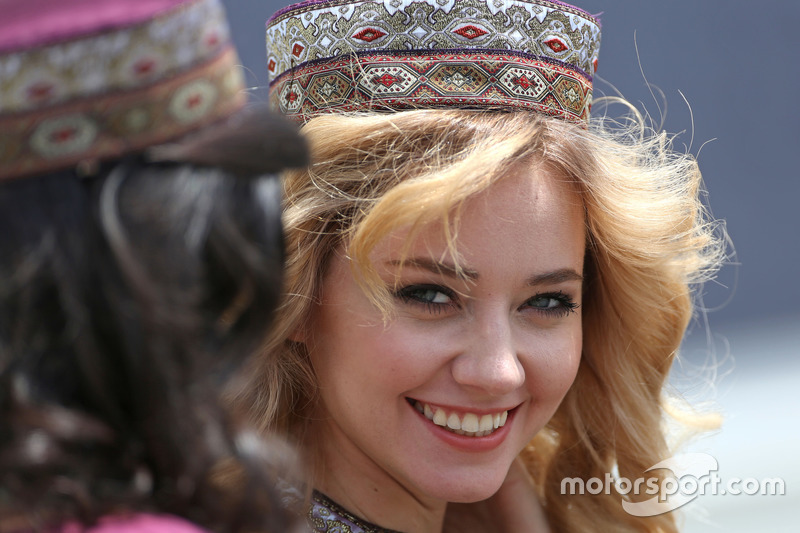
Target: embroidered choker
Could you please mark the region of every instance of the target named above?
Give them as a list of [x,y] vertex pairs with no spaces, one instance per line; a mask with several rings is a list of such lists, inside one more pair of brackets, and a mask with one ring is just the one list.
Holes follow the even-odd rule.
[[267,67],[271,77],[270,96],[273,107],[301,122],[321,113],[367,110],[392,110],[441,107],[523,109],[537,111],[580,123],[587,123],[592,101],[592,77],[596,69],[600,38],[599,21],[582,10],[557,1],[533,0],[311,0],[279,10],[267,23]]
[[80,161],[116,157],[176,138],[233,113],[245,104],[243,81],[220,0],[152,0],[143,3],[114,0],[66,0],[44,4],[39,0],[29,0],[13,7],[2,7],[0,47],[0,180],[75,166]]
[[384,528],[368,522],[354,515],[319,491],[314,490],[310,507],[307,514],[307,520],[313,531],[320,532],[381,533],[402,533],[397,531]]

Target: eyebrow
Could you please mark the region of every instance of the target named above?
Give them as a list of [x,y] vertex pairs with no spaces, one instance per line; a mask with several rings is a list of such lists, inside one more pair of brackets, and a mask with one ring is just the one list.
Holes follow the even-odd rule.
[[[438,274],[442,274],[453,278],[462,279],[466,278],[474,281],[478,280],[480,276],[477,271],[463,268],[459,271],[454,265],[426,258],[414,257],[409,258],[402,262],[403,265],[408,265]],[[562,268],[556,270],[535,275],[529,278],[525,283],[529,286],[552,285],[573,281],[583,281],[583,276],[575,270],[571,268]],[[386,263],[392,266],[400,266],[401,260],[391,260]]]
[[583,276],[573,269],[569,268],[563,268],[541,274],[535,275],[527,280],[527,285],[532,286],[558,284],[573,281],[583,281]]
[[[454,265],[426,258],[415,257],[406,259],[401,263],[404,265],[408,265],[435,273],[458,279],[465,279],[476,280],[480,277],[476,271],[468,269],[457,269]],[[391,260],[386,263],[392,266],[400,266],[401,260]]]

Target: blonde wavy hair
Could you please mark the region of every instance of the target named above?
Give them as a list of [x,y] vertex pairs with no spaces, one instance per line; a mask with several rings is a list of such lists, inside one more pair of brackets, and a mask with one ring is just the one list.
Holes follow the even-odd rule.
[[587,237],[583,317],[583,352],[577,378],[553,418],[520,454],[536,482],[553,531],[677,531],[672,513],[643,519],[623,512],[618,493],[562,497],[561,480],[566,477],[601,478],[609,471],[634,480],[655,463],[670,456],[664,435],[665,401],[662,389],[693,310],[691,286],[708,278],[722,259],[720,242],[700,200],[701,176],[694,158],[672,151],[667,135],[646,133],[642,127],[606,128],[600,120],[587,130],[561,120],[530,113],[499,113],[463,110],[417,110],[390,114],[320,116],[309,121],[302,130],[311,145],[313,166],[285,175],[285,223],[287,258],[285,296],[270,340],[248,373],[248,382],[237,398],[263,430],[297,437],[316,399],[315,377],[303,344],[290,340],[308,319],[332,251],[343,245],[364,290],[384,311],[389,309],[388,291],[380,282],[368,256],[373,247],[392,230],[411,227],[408,244],[425,224],[441,218],[451,247],[455,251],[458,220],[465,200],[490,186],[521,161],[544,162],[574,182],[584,201]]

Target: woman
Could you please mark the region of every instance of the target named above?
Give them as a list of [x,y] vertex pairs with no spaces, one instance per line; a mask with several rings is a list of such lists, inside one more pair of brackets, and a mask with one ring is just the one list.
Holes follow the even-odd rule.
[[[303,132],[311,147],[313,166],[286,176],[287,287],[277,324],[242,398],[262,427],[291,437],[311,466],[309,522],[317,532],[349,527],[354,531],[676,531],[672,514],[641,518],[624,513],[617,489],[586,496],[562,496],[561,481],[568,477],[604,479],[607,472],[634,479],[669,454],[662,431],[664,382],[691,314],[691,284],[702,281],[718,265],[719,247],[698,197],[701,178],[693,158],[671,152],[667,137],[637,129],[609,131],[599,119],[587,125],[598,35],[595,19],[577,9],[557,2],[470,2],[438,6],[433,2],[393,5],[389,2],[306,2],[281,11],[268,23],[274,102],[284,113],[305,121]],[[528,32],[526,42],[514,37],[522,27]]]
[[[194,533],[205,531],[291,531],[295,521],[280,500],[274,484],[290,465],[285,449],[257,438],[229,415],[219,396],[232,373],[260,343],[278,299],[283,257],[280,217],[280,186],[273,173],[284,167],[304,163],[304,146],[292,128],[261,110],[243,109],[243,89],[220,3],[213,0],[134,3],[115,0],[71,0],[45,6],[35,0],[24,5],[5,3],[0,10],[2,69],[17,69],[13,80],[3,79],[0,118],[0,467],[0,531],[164,531]],[[219,474],[233,467],[239,476],[242,490],[230,490]],[[99,65],[91,84],[74,75],[77,67],[86,76]]]

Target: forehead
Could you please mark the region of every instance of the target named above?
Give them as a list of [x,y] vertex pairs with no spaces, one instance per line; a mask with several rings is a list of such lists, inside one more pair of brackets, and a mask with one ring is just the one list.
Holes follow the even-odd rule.
[[[476,268],[493,269],[496,264],[512,262],[534,264],[543,269],[582,266],[585,244],[584,210],[582,200],[574,184],[567,178],[550,167],[524,162],[518,164],[489,187],[466,200],[449,232],[440,221],[431,223],[424,227],[407,248],[408,230],[398,230],[391,233],[376,247],[372,256],[376,262],[391,260],[407,251],[409,257],[423,255]],[[448,245],[448,232],[451,236],[459,257],[453,257],[453,252]]]
[[561,233],[566,227],[575,223],[578,218],[583,225],[583,202],[573,181],[548,165],[523,162],[513,167],[503,176],[485,190],[466,201],[464,208],[464,219],[461,227],[480,226],[488,230],[510,231],[516,233],[545,228]]

